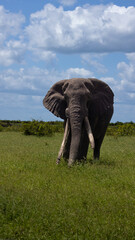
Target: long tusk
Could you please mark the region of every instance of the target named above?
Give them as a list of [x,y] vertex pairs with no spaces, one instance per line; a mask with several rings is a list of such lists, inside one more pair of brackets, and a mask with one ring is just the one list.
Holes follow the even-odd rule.
[[85,117],[85,125],[88,136],[90,143],[92,149],[94,149],[95,146],[94,139],[90,124],[88,118],[89,117]]
[[64,135],[63,139],[59,152],[57,159],[56,164],[60,164],[59,163],[64,150],[65,144],[67,140],[69,127],[69,119],[67,119],[66,124]]

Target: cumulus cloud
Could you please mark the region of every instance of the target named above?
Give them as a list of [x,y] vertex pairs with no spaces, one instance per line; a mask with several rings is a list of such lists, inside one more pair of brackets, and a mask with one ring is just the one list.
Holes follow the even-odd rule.
[[59,1],[62,5],[69,6],[73,5],[78,1],[76,0],[59,0]]
[[34,79],[32,69],[31,71],[31,75],[30,72],[26,70],[25,73],[23,68],[22,67],[19,71],[11,69],[9,69],[1,71],[0,76],[0,83],[1,91],[18,91],[31,90],[35,90],[36,88],[35,89]]
[[3,42],[7,37],[11,35],[14,36],[18,35],[21,31],[21,25],[25,22],[25,18],[22,14],[18,13],[17,15],[15,12],[15,14],[8,11],[2,6],[0,6],[0,43],[4,43]]
[[127,53],[126,56],[128,60],[135,64],[135,52],[131,52],[133,53]]
[[83,68],[68,68],[70,69],[66,70],[65,74],[66,78],[70,78],[81,77],[86,78],[94,76],[92,75],[94,74],[90,71]]
[[5,45],[5,47],[4,45],[2,49],[1,47],[0,54],[0,65],[7,66],[8,66],[15,63],[23,63],[24,61],[24,55],[26,48],[26,44],[20,41],[15,40],[13,41],[14,40],[9,40]]
[[117,85],[117,81],[112,77],[102,77],[101,80],[102,80],[107,83],[107,84],[113,88]]
[[55,59],[55,60],[57,59],[56,55],[57,54],[51,51],[47,51],[43,49],[33,48],[29,47],[29,50],[32,51],[33,54],[35,58],[35,60],[39,60],[37,61],[42,60],[46,62],[46,63],[50,63],[51,62]]
[[[58,7],[58,8],[51,4],[46,4],[42,10],[31,14],[30,19],[30,24],[24,28],[25,17],[20,13],[12,13],[4,9],[4,7],[0,6],[0,64],[6,66],[16,63],[22,63],[24,59],[24,54],[27,49],[32,52],[35,59],[47,62],[54,59],[57,60],[57,53],[63,53],[67,54],[74,53],[100,53],[117,51],[130,52],[135,51],[135,46],[134,42],[135,36],[135,7],[122,7],[111,4],[112,5],[89,5],[81,7],[77,7],[73,10],[69,11],[65,11],[62,6]],[[95,59],[89,58],[89,63],[92,66],[98,71],[102,73],[106,71],[105,67]],[[68,1],[62,0],[63,4],[68,3],[74,3],[74,0]],[[88,62],[85,55],[83,55],[83,60]]]
[[118,88],[119,92],[121,95],[121,100],[124,102],[131,102],[129,103],[134,104],[135,98],[135,53],[130,53],[132,54],[126,54],[128,60],[129,60],[128,64],[127,62],[120,62],[117,64],[117,68],[119,72],[120,82]]
[[122,79],[126,79],[131,82],[134,82],[135,80],[135,70],[134,66],[135,67],[133,63],[130,63],[128,64],[124,62],[120,62],[117,66],[118,70],[122,71],[119,73],[119,74]]
[[22,40],[22,25],[25,21],[25,17],[21,14],[16,14],[9,12],[6,10],[5,10],[3,6],[0,6],[0,65],[8,66],[14,63],[21,63],[23,60],[23,55],[25,51],[25,44]]
[[95,67],[93,68],[98,72],[103,74],[107,72],[107,70],[105,66],[101,63],[99,62],[103,55],[104,57],[104,54],[98,54],[84,53],[86,54],[81,54],[82,63],[87,64],[89,66]]
[[42,93],[42,86],[44,89],[48,82],[46,78],[49,74],[48,70],[41,69],[36,67],[33,67],[28,69],[20,68],[19,70],[15,70],[11,69],[3,70],[0,74],[0,83],[1,91],[7,91],[25,94],[30,94],[28,95]]
[[119,75],[121,79],[121,86],[128,91],[135,91],[135,64],[131,63],[128,64],[124,62],[120,62],[117,66],[118,70],[120,71],[119,74]]
[[112,5],[99,5],[93,6],[89,5],[82,7],[77,7],[71,11],[66,11],[61,7],[57,8],[50,4],[45,5],[43,10],[31,14],[30,25],[26,27],[26,32],[29,39],[30,46],[35,47],[49,51],[57,52],[62,53],[71,53],[100,52],[121,51],[126,52],[130,52],[135,50],[135,46],[134,42],[135,36],[135,7],[122,7],[111,4]]
[[53,69],[51,70],[43,69],[36,67],[31,67],[33,68],[24,69],[26,68],[21,68],[18,70],[9,69],[1,71],[0,76],[0,86],[1,92],[9,92],[7,91],[14,92],[24,94],[35,95],[39,95],[37,96],[44,94],[51,86],[52,85],[56,82],[60,80],[65,79],[76,77],[90,77],[94,75],[90,71],[83,68],[70,68],[64,71],[59,72],[59,71]]

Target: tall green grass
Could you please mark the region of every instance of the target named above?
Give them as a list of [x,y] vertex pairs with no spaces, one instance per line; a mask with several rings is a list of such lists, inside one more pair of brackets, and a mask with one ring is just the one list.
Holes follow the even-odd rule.
[[135,149],[134,145],[135,141],[135,137],[114,137],[106,136],[101,151],[101,161],[92,164],[92,151],[89,149],[88,160],[85,164],[75,164],[72,168],[68,168],[66,163],[63,161],[57,166],[55,162],[62,138],[62,134],[56,134],[52,137],[44,137],[26,136],[20,133],[12,132],[0,132],[0,207],[1,211],[0,216],[1,225],[0,234],[0,239],[4,239],[21,240],[21,239],[34,240],[102,240],[115,239],[120,240],[135,239],[135,228],[134,224],[135,220]]

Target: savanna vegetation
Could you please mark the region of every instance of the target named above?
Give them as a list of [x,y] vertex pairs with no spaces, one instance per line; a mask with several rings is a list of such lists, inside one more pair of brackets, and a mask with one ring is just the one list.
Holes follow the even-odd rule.
[[[46,136],[52,136],[54,133],[59,132],[59,133],[64,131],[63,126],[64,126],[63,122],[58,121],[54,122],[48,122],[32,120],[33,121],[26,121],[20,122],[22,121],[16,121],[0,120],[0,131],[17,131],[22,132],[26,135]],[[106,134],[108,135],[117,137],[118,136],[135,136],[135,123],[131,122],[124,123],[120,122],[115,122],[117,123],[110,123],[108,127],[107,132]]]
[[[63,159],[60,165],[55,164],[56,159],[63,135],[63,122],[47,123],[34,121],[30,122],[10,121],[0,121],[0,127],[0,190],[0,239],[25,240],[109,240],[135,240],[135,226],[134,228],[135,217],[135,124],[131,123],[121,124],[123,123],[110,124],[101,149],[101,158],[99,162],[92,162],[92,150],[89,149],[87,161],[83,164],[76,164],[69,169]],[[45,131],[45,126],[53,130],[51,134],[39,134],[39,132]],[[32,128],[32,134],[28,131]]]

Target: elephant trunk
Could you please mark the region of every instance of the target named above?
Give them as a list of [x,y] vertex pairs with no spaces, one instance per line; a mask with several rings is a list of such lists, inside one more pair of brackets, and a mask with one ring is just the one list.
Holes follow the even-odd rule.
[[80,145],[81,137],[83,121],[84,121],[84,125],[86,129],[88,136],[90,144],[92,149],[94,149],[95,145],[94,139],[90,124],[87,116],[85,116],[84,119],[79,118],[75,118],[75,119],[70,118],[71,128],[71,135],[72,133],[71,139],[70,152],[68,164],[70,166],[76,161],[74,160],[80,159],[79,153],[79,149]]
[[79,152],[79,148],[81,137],[82,123],[82,119],[76,118],[72,118],[71,116],[70,120],[71,128],[71,140],[70,151],[68,163],[68,166],[71,166],[75,161],[76,160],[80,157],[78,156]]

